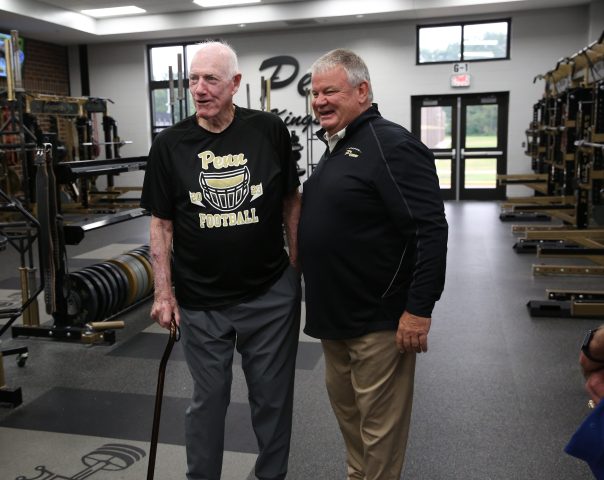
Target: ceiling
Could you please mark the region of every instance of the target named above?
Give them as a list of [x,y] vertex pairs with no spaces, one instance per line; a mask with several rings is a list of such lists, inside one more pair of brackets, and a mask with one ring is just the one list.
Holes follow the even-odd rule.
[[[0,31],[18,30],[21,36],[63,45],[82,44],[134,40],[155,40],[262,31],[308,27],[323,27],[385,21],[428,18],[433,19],[481,14],[505,14],[514,11],[585,5],[602,0],[262,0],[262,4],[244,5],[236,7],[206,9],[193,4],[191,0],[128,0],[122,3],[115,0],[0,0]],[[115,18],[94,19],[79,12],[83,9],[119,6],[130,3],[146,10],[146,14]]]

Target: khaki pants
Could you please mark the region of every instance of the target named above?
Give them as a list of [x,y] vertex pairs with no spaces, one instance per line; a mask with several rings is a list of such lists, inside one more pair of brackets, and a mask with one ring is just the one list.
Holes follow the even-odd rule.
[[395,331],[380,331],[350,340],[322,340],[326,366],[326,385],[331,404],[343,435],[347,450],[348,480],[399,480],[403,465],[409,429],[412,406],[416,353],[401,354],[395,344]]

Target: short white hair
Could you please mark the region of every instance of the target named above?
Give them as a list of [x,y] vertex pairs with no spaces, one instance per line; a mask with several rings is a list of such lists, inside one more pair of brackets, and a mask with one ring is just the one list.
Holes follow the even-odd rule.
[[208,40],[202,42],[198,44],[199,48],[196,52],[195,55],[201,51],[210,48],[216,48],[221,49],[228,61],[227,66],[227,72],[229,77],[233,77],[239,73],[238,60],[237,54],[233,47],[224,40]]
[[373,94],[369,72],[367,67],[363,59],[351,50],[339,48],[331,51],[323,55],[312,64],[311,69],[311,76],[316,73],[323,73],[338,67],[342,67],[347,75],[348,81],[351,86],[356,87],[365,80],[368,84],[368,100],[373,102]]

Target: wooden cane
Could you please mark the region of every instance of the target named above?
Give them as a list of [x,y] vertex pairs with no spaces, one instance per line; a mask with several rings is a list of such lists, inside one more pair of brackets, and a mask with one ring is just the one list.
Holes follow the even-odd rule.
[[165,374],[167,363],[174,344],[180,339],[180,330],[176,323],[174,316],[172,316],[169,331],[170,331],[169,338],[160,363],[155,401],[155,405],[150,449],[147,476],[147,480],[153,480],[154,476],[155,464],[159,432],[161,413]]

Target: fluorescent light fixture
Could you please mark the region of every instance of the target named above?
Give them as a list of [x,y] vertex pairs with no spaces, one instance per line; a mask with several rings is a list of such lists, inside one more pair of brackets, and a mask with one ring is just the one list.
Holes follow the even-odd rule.
[[262,0],[193,0],[193,3],[205,8],[220,7],[232,6],[245,4],[260,3]]
[[135,6],[123,6],[121,7],[103,8],[95,9],[91,9],[81,10],[81,13],[87,15],[97,18],[116,16],[122,16],[136,14],[146,13],[146,10],[140,8]]

